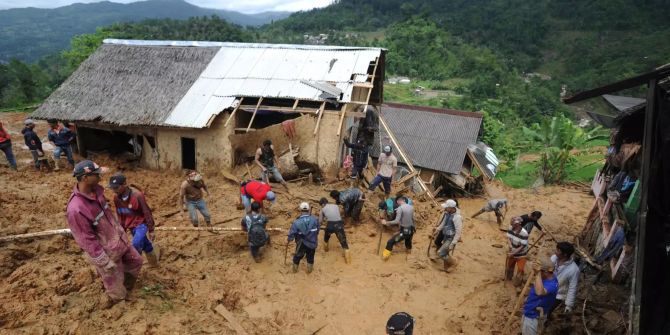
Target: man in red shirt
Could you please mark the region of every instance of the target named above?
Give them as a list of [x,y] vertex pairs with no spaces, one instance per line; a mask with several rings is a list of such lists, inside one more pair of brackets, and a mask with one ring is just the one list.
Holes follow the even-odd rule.
[[252,180],[241,183],[240,194],[241,194],[240,199],[245,209],[245,213],[249,214],[252,200],[258,203],[263,209],[263,200],[267,200],[274,204],[276,198],[275,194],[269,184],[256,180]]
[[145,252],[150,265],[154,267],[158,266],[158,257],[152,242],[154,239],[154,220],[150,209],[142,192],[135,187],[127,186],[125,176],[121,174],[116,174],[110,178],[109,187],[115,193],[114,202],[118,218],[122,226],[126,231],[130,230],[133,236],[132,243],[133,247],[140,253]]

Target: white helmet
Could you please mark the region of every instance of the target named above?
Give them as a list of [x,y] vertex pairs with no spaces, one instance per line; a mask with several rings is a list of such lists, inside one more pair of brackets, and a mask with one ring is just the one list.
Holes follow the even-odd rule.
[[310,207],[308,203],[306,202],[302,202],[301,204],[300,202],[299,209],[302,211],[309,211],[310,209]]
[[456,208],[457,206],[456,202],[454,201],[455,200],[449,199],[441,205],[443,209],[450,208]]

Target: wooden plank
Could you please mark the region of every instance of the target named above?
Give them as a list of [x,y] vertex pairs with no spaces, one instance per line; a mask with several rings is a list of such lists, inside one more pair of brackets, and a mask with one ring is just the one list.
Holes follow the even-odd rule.
[[296,110],[297,107],[300,100],[298,99],[296,99],[293,105],[292,109],[295,110]]
[[230,324],[233,330],[239,335],[246,335],[248,334],[237,320],[232,313],[225,308],[226,307],[221,304],[219,304],[215,309],[215,311],[225,318]]
[[264,98],[260,97],[258,102],[254,111],[252,115],[252,117],[247,128],[246,127],[246,132],[250,132],[249,131],[252,125],[258,110],[261,103],[263,99]]
[[407,175],[396,181],[395,184],[403,184],[410,179],[418,175],[418,173],[416,172],[412,172]]
[[226,127],[234,116],[242,104],[244,97],[241,97],[238,104],[235,108],[231,113],[228,118],[224,124],[224,127]]
[[342,106],[339,124],[338,129],[336,136],[338,137],[340,136],[343,125],[343,123],[346,113],[346,108],[347,104],[345,104]]
[[488,181],[492,180],[487,176],[489,175],[485,173],[483,168],[476,159],[470,150],[468,149],[466,152],[468,156],[474,164],[475,166],[479,171],[482,176],[484,181]]
[[375,64],[373,70],[372,76],[370,79],[370,84],[366,100],[366,105],[369,104],[370,97],[373,90],[375,75],[376,77],[376,73],[379,62],[379,58],[381,57],[377,57],[375,61]]
[[320,124],[323,114],[326,101],[322,102],[321,106],[319,110],[318,117],[315,128],[313,134],[314,135],[316,135],[319,129]]

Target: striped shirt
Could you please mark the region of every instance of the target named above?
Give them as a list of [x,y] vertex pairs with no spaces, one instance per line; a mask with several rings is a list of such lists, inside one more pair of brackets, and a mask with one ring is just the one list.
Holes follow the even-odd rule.
[[514,232],[512,229],[508,230],[507,235],[512,247],[512,249],[516,249],[522,246],[524,247],[520,251],[513,255],[515,257],[521,257],[526,255],[528,251],[528,234],[526,230],[522,228],[518,233]]

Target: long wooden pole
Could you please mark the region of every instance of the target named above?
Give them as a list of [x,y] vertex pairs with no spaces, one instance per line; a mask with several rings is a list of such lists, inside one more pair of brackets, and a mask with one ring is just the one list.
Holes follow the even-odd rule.
[[519,308],[524,298],[530,289],[530,284],[535,278],[537,274],[534,269],[531,274],[528,278],[519,296],[516,301],[514,306],[505,326],[503,333],[508,334],[509,327],[510,327],[515,317],[516,312]]
[[258,110],[261,103],[263,99],[263,97],[260,97],[252,115],[251,119],[247,128],[246,127],[246,132],[250,132],[249,131],[252,125]]
[[321,105],[319,111],[319,113],[313,135],[316,135],[319,129],[320,124],[322,116],[323,116],[326,102],[324,100]]
[[234,116],[242,104],[244,97],[241,97],[238,104],[235,108],[231,113],[228,118],[224,124],[224,127],[226,127]]

